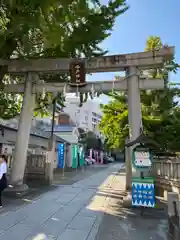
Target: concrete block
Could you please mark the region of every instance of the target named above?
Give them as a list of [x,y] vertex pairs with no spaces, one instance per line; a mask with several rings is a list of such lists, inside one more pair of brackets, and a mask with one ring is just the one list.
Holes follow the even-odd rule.
[[2,234],[0,235],[0,239],[3,240],[10,240],[14,239],[23,240],[27,238],[28,236],[34,229],[32,226],[29,226],[23,223],[18,223],[6,231]]
[[12,185],[12,187],[8,187],[8,188],[4,190],[3,195],[7,197],[20,198],[24,196],[25,196],[31,192],[31,188],[30,190],[27,184],[23,184],[18,186],[13,187]]
[[21,214],[16,213],[18,212],[9,211],[8,213],[0,216],[0,232],[2,232],[11,227],[12,227],[22,220],[24,220],[26,216],[25,216]]
[[174,202],[178,202],[179,198],[178,194],[173,192],[169,192],[168,195],[168,214],[170,217],[175,215],[174,206],[173,202],[176,201]]
[[98,227],[93,227],[90,232],[89,236],[88,236],[87,240],[95,240],[97,234],[99,229]]
[[168,199],[168,192],[165,188],[164,193],[164,200],[167,201]]
[[99,213],[98,211],[93,211],[87,208],[83,208],[78,214],[77,216],[82,217],[91,217],[96,218]]
[[101,211],[97,216],[94,224],[93,227],[98,228],[99,228],[100,225],[103,219],[104,215],[103,211],[102,213]]
[[23,222],[24,223],[31,226],[38,226],[42,224],[58,211],[60,208],[61,207],[56,204],[50,204],[48,207],[48,205],[43,206],[36,211],[29,212],[28,216],[27,217]]
[[67,228],[70,229],[83,230],[89,232],[91,229],[95,221],[95,218],[87,217],[77,216],[68,224]]
[[132,206],[132,197],[131,192],[128,192],[126,196],[123,197],[123,199],[122,204],[124,208],[131,208]]
[[59,240],[86,240],[88,236],[89,233],[87,231],[77,230],[67,229],[56,239]]
[[69,221],[69,223],[80,210],[81,205],[80,207],[78,206],[74,205],[74,207],[70,206],[71,207],[67,206],[61,210],[55,213],[52,217],[53,217],[60,220]]
[[66,203],[66,204],[73,200],[77,195],[76,193],[64,193],[66,194],[62,195],[57,199],[56,198],[56,202],[60,203],[63,204],[61,203]]
[[42,239],[57,239],[57,238],[64,230],[68,223],[68,222],[55,219],[56,218],[52,218],[48,220],[45,223],[37,229],[30,235],[29,235],[27,240],[36,239],[38,236],[41,240],[40,236],[42,235]]

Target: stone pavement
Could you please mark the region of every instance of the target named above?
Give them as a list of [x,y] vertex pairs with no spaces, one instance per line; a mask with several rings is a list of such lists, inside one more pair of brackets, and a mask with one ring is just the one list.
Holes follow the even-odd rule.
[[108,197],[109,199],[108,204],[104,210],[104,215],[102,220],[97,234],[95,240],[156,240],[167,240],[168,238],[167,229],[168,231],[168,225],[166,211],[166,207],[158,201],[158,208],[154,209],[148,209],[144,210],[144,214],[142,217],[139,208],[133,209],[124,209],[122,205],[122,201],[121,201],[123,194],[123,184],[125,184],[125,173],[120,171],[116,176],[110,188],[105,187],[99,194],[106,194],[108,191]]
[[15,208],[21,207],[22,205],[26,205],[30,203],[40,197],[47,192],[53,191],[61,185],[71,185],[75,183],[93,175],[108,168],[110,166],[108,165],[103,165],[99,164],[97,165],[93,165],[87,166],[83,169],[84,168],[78,168],[76,172],[76,170],[69,172],[65,172],[64,176],[62,176],[62,170],[60,170],[54,174],[54,178],[53,185],[49,186],[43,186],[37,182],[28,182],[28,184],[30,188],[28,192],[25,196],[23,196],[16,198],[8,197],[4,196],[3,199],[3,209],[0,210],[0,215],[2,212],[6,212]]
[[7,240],[14,239],[21,240],[94,240],[106,209],[109,201],[108,192],[105,192],[104,189],[110,189],[113,182],[116,177],[116,173],[122,166],[122,164],[113,164],[108,168],[85,179],[77,182],[71,185],[61,186],[45,194],[40,198],[29,204],[23,207],[16,208],[0,215],[0,240]]

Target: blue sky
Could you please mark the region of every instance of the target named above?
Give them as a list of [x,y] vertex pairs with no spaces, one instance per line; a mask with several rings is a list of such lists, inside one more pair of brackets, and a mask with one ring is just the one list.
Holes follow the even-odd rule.
[[[160,37],[165,44],[172,45],[176,46],[175,53],[176,61],[180,64],[180,31],[178,28],[180,21],[180,0],[130,0],[126,2],[131,6],[129,10],[118,18],[115,25],[111,36],[100,45],[109,51],[109,54],[115,54],[136,52],[144,50],[145,46],[146,39],[151,35],[155,35]],[[116,73],[103,73],[99,74],[93,74],[92,76],[88,76],[88,80],[112,80],[115,74]],[[171,75],[171,81],[180,81],[180,71],[175,75]],[[107,102],[107,99],[103,97],[103,102]]]

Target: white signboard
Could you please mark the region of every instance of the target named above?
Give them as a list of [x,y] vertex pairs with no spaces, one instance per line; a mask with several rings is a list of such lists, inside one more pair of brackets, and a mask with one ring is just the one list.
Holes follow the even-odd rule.
[[135,151],[134,154],[134,161],[135,167],[145,167],[150,168],[152,165],[151,157],[150,152],[145,152]]

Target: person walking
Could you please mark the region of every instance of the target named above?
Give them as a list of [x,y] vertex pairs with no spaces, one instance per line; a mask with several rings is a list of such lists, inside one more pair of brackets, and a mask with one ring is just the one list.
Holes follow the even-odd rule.
[[0,208],[2,208],[2,193],[5,188],[7,188],[7,175],[6,177],[7,171],[7,159],[5,155],[1,155],[0,158]]

